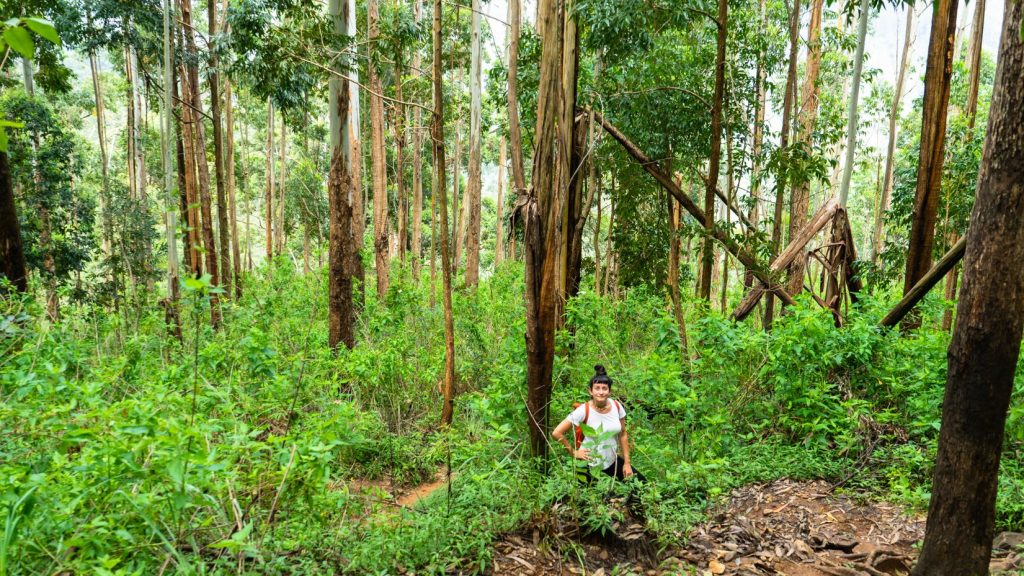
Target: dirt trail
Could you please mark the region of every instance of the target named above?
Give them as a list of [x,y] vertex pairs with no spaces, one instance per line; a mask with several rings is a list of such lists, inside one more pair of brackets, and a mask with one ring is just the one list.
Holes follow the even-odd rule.
[[[640,524],[624,524],[610,537],[571,540],[567,531],[542,539],[543,528],[528,529],[522,533],[507,535],[495,544],[493,574],[524,574],[536,576],[582,574],[602,576],[613,574],[683,574],[757,576],[779,575],[796,576],[894,576],[908,574],[919,551],[914,546],[924,535],[925,518],[888,503],[864,502],[831,492],[829,484],[823,481],[805,482],[782,480],[766,484],[746,486],[733,491],[727,500],[709,512],[709,521],[693,528],[687,546],[654,554],[654,546]],[[993,574],[1024,574],[1024,553],[1015,552],[1024,541],[1024,535],[1005,533],[998,536],[990,567]]]

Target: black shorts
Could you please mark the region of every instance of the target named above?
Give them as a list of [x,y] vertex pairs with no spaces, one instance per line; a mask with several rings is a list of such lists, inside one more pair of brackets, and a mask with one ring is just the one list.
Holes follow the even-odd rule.
[[[603,473],[620,481],[626,480],[623,469],[625,463],[621,456],[617,456],[616,461],[606,468],[602,470]],[[644,482],[646,481],[645,477],[634,467],[633,474],[629,479]],[[585,476],[588,484],[592,482],[593,478],[590,474],[590,466],[585,471]]]

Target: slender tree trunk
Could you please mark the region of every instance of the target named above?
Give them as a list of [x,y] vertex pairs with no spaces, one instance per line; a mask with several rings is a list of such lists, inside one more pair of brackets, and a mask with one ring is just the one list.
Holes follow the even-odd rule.
[[[355,250],[351,253],[351,262],[355,287],[354,296],[356,308],[362,305],[365,292],[365,270],[361,255],[364,243],[366,216],[362,176],[363,160],[361,141],[361,114],[358,66],[353,66],[348,75],[352,80],[349,84],[350,97],[349,104],[351,112],[349,116],[349,139],[351,148],[352,168],[351,176],[353,193],[352,198],[352,232]],[[355,0],[346,0],[349,17],[347,25],[347,34],[354,39],[357,35],[356,20],[356,7]]]
[[[232,294],[232,277],[230,231],[228,218],[229,208],[225,186],[225,150],[221,111],[219,65],[219,61],[215,50],[211,50],[210,55],[208,79],[211,103],[211,119],[213,130],[215,175],[216,179],[216,195],[219,243],[219,270],[226,296],[230,298]],[[208,12],[208,30],[211,37],[218,33],[217,22],[217,1],[207,0]]]
[[874,227],[872,242],[872,262],[877,263],[879,255],[884,247],[883,229],[884,225],[884,214],[890,209],[894,175],[894,159],[897,131],[902,99],[904,82],[909,62],[909,54],[914,34],[914,6],[908,6],[902,55],[896,81],[892,105],[890,109],[888,143],[885,166],[883,175],[882,196]]
[[[597,296],[601,296],[601,261],[600,236],[602,220],[602,192],[599,181],[597,187],[596,207],[597,211],[594,228],[593,246],[594,256],[594,291]],[[595,170],[595,174],[599,174],[599,171]]]
[[[814,129],[818,112],[818,79],[822,56],[820,35],[822,26],[823,0],[812,0],[811,5],[808,38],[808,52],[805,76],[800,99],[800,111],[797,118],[799,129],[796,141],[798,145],[803,147],[809,154],[812,150]],[[810,200],[810,178],[804,178],[795,184],[791,193],[790,208],[789,239],[796,238],[801,230],[807,225]],[[792,295],[797,295],[802,291],[805,269],[805,258],[796,258],[790,266],[788,273],[787,291]]]
[[[423,196],[422,173],[422,112],[419,106],[413,108],[413,183],[412,248],[412,269],[413,279],[418,282],[420,270],[422,263],[422,224]],[[412,72],[413,78],[418,80],[422,63],[419,49],[414,49],[413,54],[413,61]],[[422,0],[414,0],[414,21],[418,24],[422,19]]]
[[[752,202],[748,216],[748,220],[758,227],[761,188],[762,170],[762,154],[766,100],[766,85],[767,67],[764,62],[764,55],[760,52],[757,59],[755,83],[756,101],[753,130],[751,186],[750,193]],[[765,0],[759,0],[759,17],[763,28],[766,24]],[[746,270],[744,277],[744,284],[746,291],[753,285],[754,277],[752,271]]]
[[479,275],[482,189],[481,174],[482,155],[481,128],[482,101],[481,92],[481,53],[480,30],[480,0],[472,0],[471,32],[470,103],[469,172],[466,203],[468,218],[466,225],[466,261],[465,282],[468,287],[477,286]]
[[[669,238],[668,272],[667,277],[670,296],[674,315],[679,332],[679,341],[681,357],[684,363],[689,362],[688,339],[684,313],[682,307],[679,284],[680,250],[681,207],[674,201],[670,195],[666,195],[668,210]],[[683,184],[680,179],[679,184]]]
[[[513,177],[514,193],[518,196],[526,193],[525,175],[522,150],[522,139],[518,109],[517,72],[521,21],[521,0],[508,0],[509,28],[507,37],[508,47],[508,101],[511,171]],[[515,259],[514,249],[511,258]]]
[[[229,75],[225,74],[224,81],[225,129],[226,188],[229,206],[230,232],[230,241],[231,245],[234,294],[235,299],[240,299],[242,295],[241,276],[242,267],[240,252],[240,240],[237,224],[238,219],[237,212],[235,166],[235,152],[232,86]],[[230,26],[226,21],[226,17],[228,13],[228,0],[223,0],[221,9],[225,20],[225,33],[230,36]]]
[[274,227],[273,223],[274,217],[274,163],[273,154],[274,132],[274,109],[272,100],[268,97],[267,120],[267,140],[265,154],[265,173],[266,177],[265,196],[265,236],[267,264],[270,265],[274,254],[274,237],[273,233]]
[[605,262],[604,283],[602,292],[606,297],[609,292],[610,280],[612,273],[612,268],[613,256],[612,249],[613,245],[612,241],[615,218],[615,205],[614,194],[612,194],[610,199],[608,232],[606,236],[605,253]]
[[704,241],[700,282],[700,297],[705,300],[710,300],[714,247],[711,235],[714,225],[715,188],[718,184],[722,133],[722,118],[724,102],[724,92],[726,59],[726,42],[728,30],[728,7],[727,0],[718,0],[717,35],[716,71],[711,123],[711,149],[709,161],[709,172],[706,189],[704,206],[705,218],[704,226],[707,235]]
[[496,209],[497,213],[496,224],[496,234],[494,260],[494,268],[497,269],[504,259],[504,245],[505,241],[504,222],[504,189],[506,176],[505,171],[507,159],[507,154],[506,139],[502,136],[499,141],[499,153]]
[[[460,208],[464,210],[467,205],[461,195],[461,172],[462,164],[461,147],[462,143],[461,138],[462,121],[460,116],[456,122],[454,144],[453,179],[453,227],[455,234],[453,241],[454,247],[453,274],[457,274],[458,267],[461,261],[464,233],[464,225],[466,218],[462,215]],[[462,71],[459,69],[457,85],[461,86]]]
[[[398,207],[398,236],[397,249],[401,263],[405,263],[409,240],[408,221],[409,203],[405,186],[405,134],[406,130],[405,121],[405,112],[402,103],[403,98],[402,83],[404,56],[402,52],[401,43],[395,43],[398,48],[395,55],[395,97],[394,110],[396,191]],[[399,25],[399,15],[401,8],[401,0],[395,0],[395,27]]]
[[384,139],[382,85],[376,70],[376,58],[374,54],[379,36],[379,20],[377,0],[368,0],[368,26],[370,58],[368,65],[371,117],[371,146],[374,204],[374,232],[378,297],[383,300],[389,286],[388,203],[386,184],[386,155],[384,147]]
[[[359,195],[352,185],[351,179],[353,159],[349,140],[350,134],[349,118],[352,112],[349,102],[351,94],[347,79],[338,75],[331,75],[329,82],[329,115],[331,146],[331,161],[328,186],[329,230],[328,259],[329,281],[328,308],[329,332],[329,347],[335,351],[340,343],[351,349],[354,345],[354,313],[352,287],[353,268],[351,262],[356,246],[352,232],[352,206],[354,197]],[[348,3],[343,0],[330,0],[328,8],[335,34],[348,34],[348,22],[355,17],[348,9]]]
[[[199,91],[198,70],[196,66],[189,66],[189,82],[191,105],[195,112],[194,131],[194,152],[198,174],[198,183],[202,225],[203,247],[205,251],[205,265],[213,286],[220,286],[220,277],[218,271],[217,248],[214,238],[211,201],[209,168],[205,151],[202,104]],[[191,19],[191,0],[181,0],[181,14],[187,50],[193,54],[197,53]],[[218,295],[213,292],[210,296],[211,316],[211,323],[215,328],[219,326],[221,317]]]
[[445,332],[445,369],[442,389],[444,400],[442,409],[441,426],[448,427],[453,421],[453,403],[456,376],[455,368],[454,327],[451,290],[452,268],[449,262],[447,210],[445,171],[444,128],[444,111],[442,85],[442,42],[441,37],[442,5],[441,0],[435,0],[433,14],[433,100],[434,108],[432,122],[433,158],[435,180],[432,189],[440,204],[440,231],[439,240],[441,244],[444,318]]
[[[173,123],[173,89],[174,83],[172,43],[173,2],[164,2],[163,9],[163,104],[161,110],[161,136],[164,179],[164,189],[166,204],[165,216],[167,255],[167,297],[169,309],[173,318],[178,318],[177,306],[179,298],[179,267],[176,234],[177,230],[176,213],[178,203],[174,191],[174,173],[172,155],[172,147],[175,141]],[[107,175],[105,165],[103,169],[104,194],[107,190]],[[180,323],[176,331],[179,341],[182,341]],[[94,90],[98,94],[98,83],[95,78],[94,68]],[[94,53],[90,51],[90,61],[95,59]]]
[[177,68],[180,85],[180,96],[177,82],[173,87],[175,100],[179,107],[179,129],[177,135],[177,161],[182,213],[186,231],[184,235],[185,247],[185,263],[189,273],[196,278],[202,275],[201,244],[199,235],[201,227],[197,200],[195,158],[193,151],[193,133],[194,113],[190,105],[187,67],[183,64]]
[[[132,161],[134,165],[135,188],[139,202],[144,210],[148,209],[147,177],[143,131],[143,122],[145,118],[145,113],[143,89],[144,84],[140,78],[138,58],[135,46],[129,42],[128,46],[129,68],[131,72],[130,85],[133,111],[131,129],[132,148],[134,155]],[[148,254],[150,249],[147,236],[145,248]]]
[[859,95],[868,23],[870,15],[870,0],[862,0],[858,22],[858,42],[854,58],[854,66],[848,114],[846,149],[843,177],[839,193],[840,205],[842,209],[846,208],[857,145],[857,137],[859,117]]
[[[938,0],[934,6],[923,97],[922,126],[916,190],[907,257],[904,292],[908,292],[931,267],[934,238],[938,207],[941,201],[940,192],[952,63],[950,59],[955,38],[956,15],[959,2],[955,0]],[[911,313],[904,321],[904,326],[909,329],[920,326],[920,315]]]
[[0,152],[0,272],[14,287],[19,292],[24,293],[28,291],[27,270],[14,195],[14,190],[7,152]]
[[[135,151],[138,142],[135,136],[135,83],[132,75],[131,58],[127,41],[123,46],[122,54],[124,61],[124,76],[127,87],[125,114],[126,118],[125,136],[126,152],[125,156],[128,185],[128,197],[134,200],[138,199],[138,180],[136,176],[137,165],[136,161],[137,157]],[[131,23],[129,19],[123,23],[126,28],[131,28]],[[26,81],[26,86],[30,86],[30,82]]]
[[948,354],[948,371],[936,464],[923,549],[913,575],[988,574],[995,523],[995,507],[1001,450],[1024,326],[1024,277],[1019,270],[1024,256],[1024,164],[1024,126],[1020,121],[1020,112],[1024,107],[1024,41],[1020,36],[1024,7],[1021,2],[1007,2],[988,126],[973,211],[967,234],[963,288],[957,311],[957,323]]
[[284,110],[283,109],[280,114],[279,159],[279,180],[278,187],[276,224],[275,235],[275,252],[278,254],[287,254],[286,247],[285,218],[286,187],[287,177],[287,134]]
[[[796,79],[799,37],[800,9],[800,0],[794,0],[793,10],[790,16],[790,45],[789,64],[783,102],[783,113],[780,148],[782,156],[776,180],[776,189],[773,228],[772,229],[772,255],[777,255],[781,248],[783,208],[787,183],[786,171],[788,163],[789,147],[789,139],[791,127],[791,114],[795,104]],[[774,293],[768,292],[765,301],[766,306],[763,324],[766,330],[771,328],[774,315]]]
[[[112,226],[108,206],[110,199],[109,170],[105,116],[105,104],[103,98],[102,86],[99,75],[98,57],[95,49],[89,51],[90,66],[96,107],[97,131],[100,153],[101,164],[102,188],[99,200],[101,219],[101,246],[104,253],[109,255],[112,232]],[[91,17],[89,24],[91,28]]]

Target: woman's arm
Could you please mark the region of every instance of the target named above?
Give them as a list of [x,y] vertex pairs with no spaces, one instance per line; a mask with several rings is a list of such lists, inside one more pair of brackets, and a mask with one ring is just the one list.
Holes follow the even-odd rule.
[[575,449],[565,435],[573,426],[570,420],[566,418],[552,431],[551,436],[565,447],[574,458],[585,460],[589,459],[589,449],[582,448],[578,450]]
[[621,429],[619,439],[624,463],[623,468],[623,475],[626,477],[633,476],[633,471],[631,465],[629,439],[625,419],[620,419]]

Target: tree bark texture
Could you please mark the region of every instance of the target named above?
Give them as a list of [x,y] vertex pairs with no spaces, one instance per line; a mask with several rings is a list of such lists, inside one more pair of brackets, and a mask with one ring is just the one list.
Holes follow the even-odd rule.
[[481,73],[480,0],[472,0],[471,32],[470,109],[469,161],[467,194],[465,200],[468,218],[466,225],[466,255],[465,284],[470,287],[476,286],[479,278],[482,186],[481,175],[482,154],[481,127],[482,100],[481,95]]
[[569,151],[558,151],[556,146],[562,102],[563,25],[565,16],[559,0],[539,0],[537,26],[542,39],[537,107],[532,193],[518,204],[524,217],[527,374],[527,413],[532,455],[543,457],[547,455],[547,443],[549,404],[551,395],[555,329],[557,318],[558,268],[562,214],[565,190],[559,187],[559,162],[567,162]]
[[[422,223],[423,197],[422,174],[422,112],[419,106],[413,108],[413,185],[412,228],[412,274],[415,281],[419,281],[419,275],[422,262]],[[413,55],[412,74],[415,80],[420,76],[421,60],[420,52],[417,48]],[[422,0],[414,0],[414,19],[417,24],[422,20]]]
[[265,193],[265,236],[267,265],[270,265],[274,254],[274,237],[273,233],[274,227],[273,223],[274,219],[274,166],[273,153],[274,131],[274,109],[272,100],[268,97],[267,118],[267,140],[265,154],[265,174],[266,178]]
[[[353,272],[351,261],[357,246],[352,233],[353,222],[352,211],[353,198],[360,193],[354,188],[351,179],[353,159],[349,140],[351,107],[349,106],[350,92],[347,79],[337,75],[331,75],[329,82],[329,115],[331,146],[331,160],[328,184],[329,232],[328,254],[329,292],[328,296],[329,346],[335,351],[340,343],[351,349],[354,345]],[[348,30],[347,21],[355,16],[348,12],[348,4],[343,0],[329,0],[329,12],[336,34],[346,34]]]
[[[952,58],[958,4],[957,0],[938,0],[934,7],[925,78],[922,117],[922,125],[916,189],[907,257],[904,290],[905,294],[927,273],[931,266],[938,207],[941,201],[940,192],[952,63]],[[904,320],[906,328],[913,328],[920,325],[920,319],[916,315]]]
[[[215,50],[210,49],[210,56],[208,81],[210,90],[211,108],[211,119],[213,130],[217,212],[219,244],[219,270],[226,296],[230,298],[232,294],[232,276],[229,216],[226,187],[224,131],[222,125],[219,66],[219,60]],[[208,30],[211,37],[217,35],[217,1],[208,0]]]
[[373,56],[379,36],[379,20],[377,0],[368,0],[368,31],[370,58],[367,66],[369,79],[371,118],[371,148],[374,209],[374,238],[376,265],[376,284],[378,297],[383,299],[386,294],[389,283],[388,203],[386,183],[386,155],[384,143],[382,84],[376,69],[377,59]]
[[514,194],[518,196],[526,193],[525,175],[522,151],[522,139],[518,109],[517,75],[519,46],[521,23],[521,0],[508,0],[509,27],[508,34],[508,101],[511,172],[513,177]]
[[[801,90],[800,109],[797,118],[799,127],[796,143],[810,153],[812,149],[814,129],[818,112],[818,79],[822,57],[820,36],[822,24],[823,0],[812,0],[808,36],[808,51],[804,83]],[[791,193],[790,208],[789,237],[794,239],[808,222],[810,191],[810,180],[805,178],[795,184]],[[791,294],[799,294],[802,288],[805,264],[805,260],[797,258],[793,261],[789,268],[788,274],[787,291]]]
[[[214,237],[212,215],[212,206],[210,190],[210,176],[208,163],[205,151],[202,105],[199,89],[198,68],[192,64],[188,69],[191,106],[195,113],[192,126],[194,131],[193,151],[196,161],[200,208],[202,223],[202,232],[206,271],[210,276],[212,286],[220,286],[220,280],[218,271],[217,248]],[[181,15],[187,51],[197,54],[191,17],[191,0],[181,0]],[[210,294],[211,324],[216,328],[220,322],[220,310],[218,294]]]
[[442,85],[442,42],[441,38],[442,0],[435,0],[433,14],[433,100],[434,108],[431,127],[432,131],[434,175],[433,192],[440,206],[440,234],[432,239],[432,243],[440,243],[442,260],[443,306],[445,330],[445,368],[442,388],[443,392],[443,402],[441,422],[443,428],[451,425],[453,418],[455,383],[455,363],[454,326],[451,289],[452,277],[452,268],[450,264],[445,172],[444,125],[444,111]]
[[[365,289],[365,270],[361,256],[361,252],[364,246],[364,241],[366,218],[365,207],[366,203],[364,193],[362,175],[363,162],[361,134],[362,130],[358,67],[353,67],[348,75],[353,79],[349,83],[350,98],[349,103],[351,111],[348,120],[352,162],[352,170],[351,174],[353,191],[352,202],[352,232],[355,242],[355,249],[350,258],[354,281],[357,282],[356,291],[354,295],[357,305],[361,305]],[[356,7],[355,0],[346,0],[348,12],[347,34],[355,39],[357,34],[356,25]]]
[[496,270],[504,259],[504,246],[505,242],[504,223],[504,193],[506,174],[505,169],[507,161],[507,152],[506,139],[501,137],[499,143],[499,154],[497,188],[497,200],[496,205],[497,209],[496,228],[495,250],[494,255],[494,266]]
[[963,288],[958,306],[956,326],[948,354],[948,371],[938,449],[924,545],[913,575],[987,574],[994,532],[995,506],[1002,441],[1024,326],[1024,278],[1019,269],[1024,257],[1024,148],[1024,127],[1019,118],[1024,105],[1024,42],[1019,34],[1024,16],[1024,2],[1006,2],[996,77],[974,206],[967,235]]
[[704,226],[706,235],[703,248],[700,284],[700,298],[710,301],[711,291],[712,269],[714,261],[714,249],[710,233],[715,229],[714,217],[715,193],[719,176],[722,133],[722,119],[724,104],[724,96],[728,7],[727,0],[718,0],[718,16],[715,23],[717,27],[716,44],[716,59],[715,80],[711,122],[711,136],[709,166],[709,171],[704,200]]

